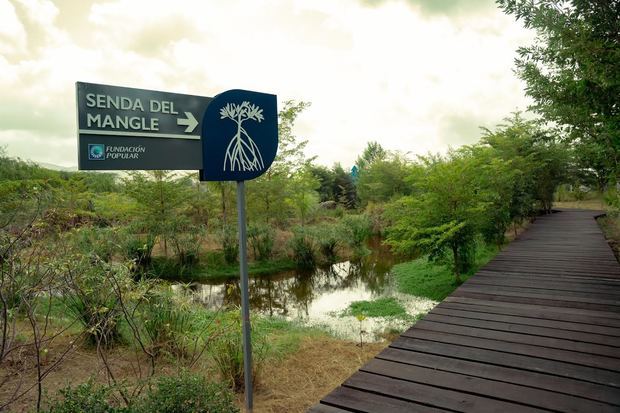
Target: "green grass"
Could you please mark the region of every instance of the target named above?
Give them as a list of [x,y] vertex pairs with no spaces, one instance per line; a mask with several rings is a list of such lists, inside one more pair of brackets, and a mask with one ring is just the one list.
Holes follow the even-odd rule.
[[285,320],[281,318],[273,317],[258,316],[254,320],[253,328],[260,329],[267,337],[269,348],[268,356],[278,359],[283,359],[284,357],[297,351],[302,339],[306,337],[315,337],[328,335],[326,332],[318,328],[303,326],[296,322]]
[[[297,322],[288,320],[278,317],[270,317],[256,314],[252,314],[252,335],[265,337],[265,341],[267,345],[265,352],[266,358],[281,359],[298,350],[300,344],[303,338],[308,337],[326,336],[328,333],[317,327],[306,327]],[[217,334],[218,329],[222,328],[231,328],[230,321],[230,320],[238,318],[239,310],[231,310],[216,312],[197,307],[192,310],[193,324],[196,332],[205,332],[207,336],[211,334]],[[239,334],[241,334],[241,326],[237,324],[233,328],[238,328]]]
[[385,298],[381,298],[371,301],[356,301],[351,303],[343,315],[363,315],[367,317],[401,317],[407,315],[405,308],[393,297],[387,297]]
[[[415,260],[395,265],[392,269],[392,273],[396,280],[399,291],[407,294],[424,297],[436,301],[440,301],[452,293],[458,286],[452,273],[450,266],[436,263],[429,262],[427,257],[422,257]],[[476,261],[472,269],[466,274],[461,275],[462,281],[466,280],[494,257],[498,252],[497,248],[490,246],[485,246],[477,249],[476,257]]]

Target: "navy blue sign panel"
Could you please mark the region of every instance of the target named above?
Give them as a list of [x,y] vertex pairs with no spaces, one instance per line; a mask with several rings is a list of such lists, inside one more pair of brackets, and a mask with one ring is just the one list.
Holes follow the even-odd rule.
[[149,169],[192,170],[202,169],[201,142],[202,118],[211,98],[207,97],[89,83],[76,82],[76,92],[78,127],[78,165],[80,170],[145,170]]
[[270,166],[276,155],[278,143],[278,126],[277,99],[275,95],[242,90],[230,90],[215,96],[207,108],[202,121],[202,145],[203,167],[200,173],[200,179],[204,181],[241,181],[253,179],[263,174]]

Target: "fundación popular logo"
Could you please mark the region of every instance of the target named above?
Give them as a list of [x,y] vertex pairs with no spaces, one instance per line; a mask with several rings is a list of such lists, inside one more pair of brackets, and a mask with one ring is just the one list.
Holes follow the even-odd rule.
[[105,145],[103,144],[88,144],[88,159],[91,160],[105,160]]

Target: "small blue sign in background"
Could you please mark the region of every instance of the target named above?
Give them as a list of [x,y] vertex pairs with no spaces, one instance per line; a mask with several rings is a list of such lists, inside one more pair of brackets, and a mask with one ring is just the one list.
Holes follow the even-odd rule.
[[202,136],[203,168],[200,172],[200,179],[204,181],[241,181],[253,179],[263,174],[271,165],[276,155],[278,143],[278,124],[277,99],[275,95],[243,90],[230,90],[215,96],[206,109],[202,122]]

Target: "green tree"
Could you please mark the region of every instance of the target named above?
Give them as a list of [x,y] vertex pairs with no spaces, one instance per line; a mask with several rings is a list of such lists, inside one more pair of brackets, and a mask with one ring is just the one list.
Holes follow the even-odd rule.
[[414,196],[405,196],[390,204],[387,213],[391,224],[388,229],[387,243],[400,252],[410,253],[419,251],[429,255],[430,260],[440,260],[448,255],[451,257],[453,272],[457,282],[461,281],[460,275],[469,269],[473,262],[476,236],[480,228],[488,206],[480,192],[479,171],[470,157],[458,152],[453,152],[445,158],[437,156],[421,157],[420,161],[426,169],[426,174],[416,174],[413,183],[420,192]]
[[485,128],[481,141],[481,145],[487,145],[493,149],[493,156],[511,162],[511,167],[514,172],[518,172],[514,179],[510,204],[510,213],[511,221],[518,222],[534,213],[533,202],[538,202],[540,207],[547,212],[551,211],[553,196],[557,186],[568,178],[569,150],[555,138],[552,133],[542,130],[536,121],[524,120],[519,113],[515,113],[512,117],[504,119],[505,123],[498,125],[494,131]]
[[517,74],[526,82],[526,92],[535,102],[533,108],[547,120],[566,127],[569,137],[581,154],[582,166],[594,170],[599,186],[603,181],[617,182],[619,177],[620,141],[620,1],[560,0],[497,0],[500,8],[536,31],[537,37],[532,45],[519,48],[516,63]]
[[336,201],[334,194],[334,189],[335,175],[332,170],[324,166],[320,165],[314,165],[312,164],[308,166],[308,169],[317,180],[318,180],[319,184],[318,191],[320,202],[331,201]]
[[347,209],[354,209],[357,205],[358,201],[357,190],[350,174],[345,171],[339,163],[337,163],[331,168],[335,176],[334,181],[334,193],[337,198],[336,201]]
[[359,179],[357,183],[357,191],[362,205],[366,205],[369,202],[385,202],[396,196],[410,194],[410,186],[406,183],[405,178],[409,175],[410,171],[408,161],[401,155],[397,153],[391,153],[382,156],[382,158],[367,163],[364,169],[360,169]]
[[292,177],[291,184],[291,190],[287,200],[292,206],[296,212],[302,226],[304,226],[309,215],[313,210],[317,208],[319,199],[318,194],[316,191],[320,185],[318,181],[314,176],[311,171],[307,169],[297,171]]
[[176,222],[178,213],[190,196],[191,184],[188,177],[180,177],[169,171],[155,170],[146,172],[136,171],[130,173],[129,177],[124,180],[125,190],[127,194],[136,200],[139,206],[138,213],[138,226],[153,236],[159,236],[164,240],[164,251],[167,255],[167,241],[171,237],[171,233],[178,226]]
[[384,160],[388,154],[386,150],[376,141],[370,141],[362,153],[357,159],[356,164],[360,171],[362,171],[374,163],[374,162]]
[[248,195],[248,216],[252,219],[256,219],[268,221],[273,220],[283,225],[292,212],[286,200],[290,193],[291,178],[296,171],[304,168],[312,162],[313,158],[307,158],[304,151],[308,141],[298,139],[294,132],[295,123],[298,117],[311,103],[305,102],[286,101],[278,116],[279,145],[277,154],[272,165],[264,175],[248,183],[247,187]]

